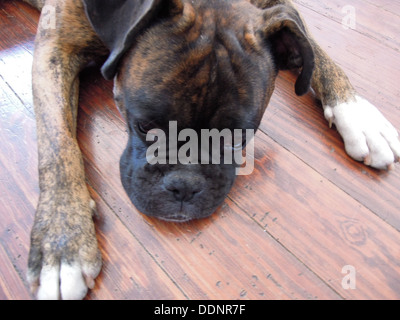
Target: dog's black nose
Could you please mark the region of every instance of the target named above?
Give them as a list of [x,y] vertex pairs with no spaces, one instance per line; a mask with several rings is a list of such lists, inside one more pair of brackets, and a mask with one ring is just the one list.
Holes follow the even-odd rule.
[[196,173],[188,172],[172,172],[166,175],[163,181],[165,189],[171,192],[176,200],[181,202],[185,202],[189,201],[198,194],[202,192],[204,188],[206,182],[204,177]]

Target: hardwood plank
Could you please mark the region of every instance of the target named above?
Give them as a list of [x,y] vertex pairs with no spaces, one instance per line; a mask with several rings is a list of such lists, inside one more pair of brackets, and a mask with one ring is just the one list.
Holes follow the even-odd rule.
[[23,300],[27,300],[31,299],[30,293],[27,288],[23,284],[20,277],[16,272],[4,248],[0,242],[0,300],[9,300],[14,299]]
[[1,243],[8,254],[10,261],[4,260],[0,267],[2,274],[7,275],[3,278],[14,282],[9,288],[16,286],[10,297],[14,299],[26,299],[26,295],[17,288],[23,287],[22,280],[18,286],[16,278],[11,275],[15,272],[25,279],[26,266],[30,240],[29,235],[33,219],[33,215],[38,196],[37,178],[37,153],[35,127],[33,116],[24,106],[0,77],[0,139],[1,143],[0,162],[0,179],[1,183],[0,200],[0,217]]
[[0,49],[0,78],[4,79],[7,85],[21,101],[26,109],[33,115],[34,113],[33,109],[31,80],[32,76],[31,73],[33,57],[31,53],[27,52],[24,48],[18,46],[11,49],[3,50]]
[[[108,186],[106,196],[108,201],[117,206],[117,213],[119,217],[151,255],[185,294],[190,299],[333,299],[340,298],[333,291],[294,257],[278,244],[267,234],[259,228],[234,205],[227,200],[226,205],[209,219],[182,224],[164,223],[160,221],[142,216],[129,202],[123,194],[116,194],[122,189],[117,189],[113,186]],[[124,251],[124,257],[132,257],[130,268],[125,270],[124,274],[136,274],[137,270],[150,267],[141,261],[137,261],[130,251]],[[103,184],[100,188],[104,188],[104,176],[97,179],[89,172],[89,178],[93,184],[97,180]],[[117,257],[113,255],[111,260],[120,263]],[[147,290],[154,290],[158,286],[153,286]],[[288,266],[282,271],[282,265]]]
[[1,7],[2,27],[0,30],[1,48],[6,49],[18,46],[23,48],[28,51],[33,51],[33,42],[35,35],[39,18],[39,13],[37,10],[25,3],[20,1],[1,1]]
[[396,2],[398,1],[388,0],[383,0],[379,2],[378,2],[371,0],[366,0],[365,2],[376,6],[376,7],[385,11],[397,13],[394,15],[397,17],[399,17],[400,7],[400,3]]
[[[228,200],[223,208],[210,219],[180,225],[162,222],[142,216],[131,204],[124,191],[119,180],[118,161],[124,147],[126,138],[125,128],[117,114],[109,114],[111,100],[107,97],[112,91],[104,92],[102,96],[103,104],[98,105],[99,90],[108,83],[92,86],[92,74],[87,74],[88,78],[82,80],[82,86],[88,85],[81,95],[81,111],[79,119],[78,132],[81,147],[84,151],[86,167],[89,182],[98,193],[103,195],[104,199],[128,228],[185,293],[190,299],[236,299],[247,298],[251,299],[280,298],[339,298],[336,294],[283,248],[273,240],[249,218],[243,217],[243,212]],[[282,272],[277,261],[282,261],[282,265],[294,267]],[[96,151],[97,147],[113,151],[113,153]],[[244,264],[246,268],[238,268],[238,264]]]
[[[110,163],[114,162],[115,163],[119,160],[117,155],[114,160],[109,159],[108,161],[103,161],[105,160],[103,157],[102,161],[97,161],[93,160],[94,162],[98,162],[98,167],[95,173],[93,169],[93,174],[99,175],[98,182],[97,182],[100,193],[105,194],[110,201],[108,202],[113,203],[113,208],[118,212],[120,216],[126,219],[135,219],[129,213],[130,211],[135,212],[135,209],[129,207],[131,206],[128,199],[118,199],[121,195],[115,194],[116,190],[122,190],[122,189],[118,180],[114,182],[116,184],[111,186],[106,185],[111,183],[110,181],[112,176],[118,176],[118,169],[114,167],[114,173],[110,167]],[[100,129],[93,128],[88,130],[103,144],[104,143],[108,148],[113,142],[117,145],[118,137],[113,135],[102,136],[102,129],[106,132],[111,132],[110,128],[104,126],[108,124],[105,122],[99,121]],[[260,186],[256,188],[259,192],[256,197],[250,197],[249,200],[253,205],[248,207],[247,203],[245,207],[248,213],[253,212],[257,212],[255,208],[264,208],[264,206],[260,205],[259,201],[254,200],[259,199],[265,198],[264,194],[269,189],[264,186]],[[321,249],[320,255],[323,256],[318,258],[320,263],[322,260],[322,265],[332,264],[332,261],[324,261],[326,253],[325,253],[328,247],[337,245],[333,243],[335,240],[330,239],[329,243],[326,247]],[[279,158],[286,159],[290,158],[289,163],[294,163],[292,168],[283,170],[281,171],[293,172],[297,165],[301,167],[298,163],[294,157],[289,154],[283,154],[285,155]],[[318,188],[318,184],[321,178],[317,173],[312,174],[308,171],[306,176],[302,178],[302,180],[299,184],[309,185],[304,180],[310,181],[308,175],[314,175],[318,181],[317,184],[315,180],[311,185],[312,187],[315,183],[315,187]],[[354,201],[348,200],[351,204],[350,208],[343,206],[343,211],[349,210],[351,212],[361,210],[362,212],[364,208]],[[342,257],[340,260],[341,265],[336,264],[335,267],[336,269],[328,271],[331,272],[336,273],[336,277],[340,276],[341,268],[346,264]],[[356,225],[356,231],[358,227],[356,223],[350,219],[345,220],[347,221],[343,221],[344,226],[349,229],[353,230],[353,225]],[[285,188],[276,188],[277,192],[281,192],[289,196],[293,194],[293,190]],[[303,200],[304,195],[302,194],[298,196],[297,201],[304,202],[308,202],[312,203],[310,199],[306,198]],[[286,204],[282,210],[293,207],[298,207],[298,203],[288,205],[288,201],[282,201]],[[318,275],[330,281],[331,281],[332,275],[328,276],[323,274],[326,270],[317,270],[323,273]],[[255,181],[265,181],[265,178],[261,177],[252,176],[248,179],[252,180],[255,179]],[[389,265],[389,271],[394,275],[393,277],[395,280],[397,272],[395,267],[393,271]],[[392,252],[393,255],[388,257],[384,257],[390,266],[390,258],[396,257],[396,254]],[[327,207],[327,203],[322,203],[319,207],[320,209],[325,211],[324,207]],[[335,278],[336,282],[337,280],[336,286],[341,286],[341,278]],[[337,189],[333,186],[330,187],[333,189],[328,191],[331,193],[340,193],[340,191],[332,192]],[[286,236],[294,234],[293,230],[286,230]],[[81,121],[84,121],[86,125],[86,131],[90,123],[81,117]],[[93,182],[97,178],[92,177],[92,173],[89,173],[89,179]],[[115,149],[120,148],[119,155],[121,151],[122,153],[123,146],[116,146],[111,149]],[[239,188],[238,194],[242,193],[244,189],[249,189],[242,186],[242,189]],[[388,226],[380,221],[380,225],[382,229]],[[131,223],[132,226],[136,226],[140,223],[137,221]],[[239,195],[234,194],[232,199],[241,198]],[[336,232],[342,229],[338,228],[338,230],[334,230],[331,235],[332,236],[336,235],[335,231]],[[338,196],[339,199],[346,198],[346,194]],[[351,239],[352,235],[350,234],[343,237],[350,237],[350,242],[355,239]],[[96,118],[97,120],[100,114],[98,110],[96,112]],[[104,175],[105,172],[111,176],[107,179]],[[287,178],[285,183],[290,184],[291,182],[289,178]],[[150,239],[146,239],[145,243],[149,246]],[[392,232],[395,238],[399,236],[396,232]],[[93,166],[88,166],[88,171],[92,171]],[[310,226],[311,230],[312,231],[308,230],[311,234],[315,226]],[[388,292],[386,297],[391,297],[392,292]],[[369,212],[369,217],[370,215],[372,220],[375,216]],[[289,251],[297,253],[298,248]],[[316,255],[318,250],[313,249],[313,254]],[[332,198],[329,203],[330,207],[334,201]],[[280,203],[275,206],[277,207],[282,206],[282,202],[278,202]],[[265,164],[262,164],[261,167],[269,167]],[[92,90],[87,90],[90,92],[97,94]],[[258,149],[260,148],[260,143],[257,143]],[[297,237],[295,237],[291,240],[296,241]],[[105,163],[106,168],[105,166],[102,170],[103,163]],[[301,173],[305,170],[302,166]],[[274,182],[279,186],[279,181]],[[392,243],[394,249],[396,247],[394,243]],[[362,295],[368,294],[364,292],[360,294]],[[236,186],[233,191],[238,190]],[[321,230],[325,230],[326,226],[321,229]],[[272,149],[269,146],[267,149],[268,150]],[[279,235],[279,240],[281,243],[281,238]],[[299,177],[290,177],[295,179]],[[345,253],[348,250],[343,249]],[[358,296],[356,296],[349,296],[354,298]],[[155,238],[158,234],[153,235]],[[286,247],[286,243],[284,242],[284,246]],[[175,270],[172,274],[176,274]],[[156,245],[157,248],[161,245]],[[371,276],[368,273],[367,277]],[[353,252],[349,255],[352,256]],[[339,258],[338,256],[333,259]],[[100,174],[101,171],[104,174]],[[103,181],[109,181],[106,183]],[[143,237],[147,237],[144,234]],[[382,286],[385,284],[379,284]],[[117,132],[113,134],[118,134]],[[272,186],[273,188],[277,186]],[[82,109],[85,110],[85,107]],[[310,242],[310,239],[307,240]],[[397,291],[394,292],[395,294]],[[379,280],[382,281],[382,279]]]
[[[341,25],[306,7],[299,6],[299,10],[306,20],[310,30],[321,46],[345,71],[359,93],[379,107],[381,111],[398,125],[400,116],[396,110],[399,110],[396,102],[400,94],[399,88],[396,85],[397,79],[397,75],[400,71],[399,54],[398,56],[399,46],[394,49],[389,48],[383,44],[355,30],[344,30]],[[376,24],[374,20],[369,21],[371,29]],[[361,5],[355,9],[362,12]],[[390,31],[386,29],[385,33]]]
[[21,185],[23,190],[28,193],[35,189],[34,194],[38,193],[37,182],[38,177],[37,168],[37,151],[36,128],[36,123],[33,114],[25,108],[25,106],[21,101],[0,77],[0,125],[2,129],[0,133],[2,151],[0,157],[5,165],[7,163],[12,164],[7,171],[1,173],[5,176],[12,175]]
[[187,299],[179,287],[160,266],[140,243],[129,231],[97,193],[90,187],[91,194],[97,205],[97,212],[99,217],[96,221],[96,227],[97,235],[103,258],[103,266],[102,271],[96,282],[96,288],[90,291],[86,299],[99,299],[103,300],[110,299],[133,299],[137,300],[150,299],[166,300],[177,299]]
[[[29,169],[36,173],[37,169],[36,142],[34,132],[27,137],[28,129],[35,130],[34,120],[31,115],[0,78],[0,99],[2,106],[2,116],[0,124],[2,129],[0,139],[5,142],[2,146],[3,151],[0,155],[1,180],[4,181],[0,201],[4,217],[1,221],[1,229],[7,230],[7,234],[3,234],[2,238],[13,255],[21,258],[21,262],[17,263],[15,267],[25,276],[27,260],[29,239],[29,232],[32,222],[34,207],[36,203],[38,190],[34,187],[34,194],[29,195],[32,185],[36,187],[37,179],[37,174],[31,176]],[[116,248],[123,246],[130,251],[133,257],[139,259],[145,266],[149,267],[153,264],[157,266],[154,261],[149,258],[145,250],[141,249],[140,245],[134,246],[130,244],[135,241],[111,212],[110,218],[101,220],[98,236],[103,249],[108,248],[103,253],[105,266],[99,282],[104,289],[96,293],[92,292],[90,297],[94,299],[124,299],[128,297],[132,299],[180,299],[185,298],[165,274],[162,270],[160,275],[154,273],[148,274],[148,269],[144,269],[141,273],[134,269],[138,278],[134,282],[137,286],[147,279],[160,289],[152,291],[139,290],[135,287],[130,287],[134,280],[133,276],[122,282],[116,275],[126,276],[130,273],[123,272],[131,261],[126,256],[126,252]],[[22,166],[17,170],[9,165],[7,169],[1,165],[13,159]],[[104,205],[97,195],[93,194],[99,206],[100,215],[104,210]],[[35,203],[24,207],[25,194],[30,199],[35,199]],[[111,255],[108,251],[112,251],[113,260],[111,264],[107,259]],[[26,212],[31,212],[32,216],[24,216]],[[117,247],[109,244],[113,239]],[[11,271],[4,269],[4,275]],[[130,290],[134,290],[134,293],[126,294]],[[17,295],[13,298],[24,298]],[[13,200],[18,198],[18,203]]]
[[[256,170],[251,176],[241,176],[229,196],[278,241],[304,263],[343,297],[350,299],[398,299],[400,295],[400,253],[399,249],[400,233],[338,188],[265,135],[257,135]],[[343,290],[341,271],[344,265],[353,265],[357,270],[357,290]]]
[[[33,49],[33,33],[35,28],[28,18],[21,23],[21,7],[9,2],[1,4],[0,51],[0,137],[1,144],[0,161],[0,179],[2,183],[0,196],[1,210],[1,220],[0,224],[2,232],[1,241],[8,256],[4,256],[4,264],[1,268],[1,272],[4,276],[4,286],[10,288],[10,299],[29,299],[30,295],[26,288],[24,292],[21,288],[26,287],[25,278],[29,245],[29,235],[38,196],[37,177],[37,161],[36,128],[32,110],[31,77],[31,71],[32,54],[29,48]],[[13,276],[14,272],[20,276],[19,283],[17,278]],[[29,7],[23,4],[22,8]]]
[[400,198],[399,194],[400,178],[399,165],[394,171],[388,172],[371,169],[353,160],[345,153],[343,143],[339,134],[334,130],[329,129],[320,108],[310,96],[299,98],[291,94],[293,76],[288,73],[278,79],[277,88],[263,119],[260,129],[269,136],[328,179],[393,226],[400,230],[400,218],[398,214],[400,207]]
[[[398,23],[400,8],[398,3],[396,7],[396,1],[386,1],[386,4],[382,1],[376,2],[361,0],[354,0],[350,1],[344,0],[335,0],[331,1],[327,0],[318,1],[306,0],[293,0],[301,10],[301,6],[311,9],[326,18],[341,24],[347,13],[346,8],[350,6],[354,8],[355,18],[355,31],[379,42],[392,49],[398,50],[400,43],[398,36],[400,32],[400,26]],[[379,23],[376,23],[376,17],[380,17]]]
[[[289,73],[282,73],[277,82],[275,93],[268,108],[261,125],[261,130],[305,162],[314,168],[322,175],[344,190],[383,219],[400,230],[400,218],[398,214],[400,207],[400,199],[398,191],[400,187],[400,174],[398,169],[390,173],[374,170],[352,160],[345,153],[342,141],[338,133],[329,129],[320,108],[310,95],[302,98],[293,96],[293,88],[294,76]],[[358,90],[381,110],[397,128],[400,128],[399,108],[396,104],[400,95],[399,89],[396,85],[396,76],[400,71],[400,60],[396,51],[389,49],[376,41],[354,31],[346,31],[336,22],[330,20],[316,12],[298,5],[316,39],[345,70]],[[329,6],[337,6],[336,2],[332,1]],[[357,12],[362,11],[362,7],[357,7]],[[324,36],[329,33],[329,37]]]
[[1,3],[1,19],[0,36],[0,76],[22,102],[27,109],[33,114],[32,91],[31,81],[32,77],[31,73],[34,47],[34,41],[40,14],[36,9],[21,1],[9,1]]
[[[252,176],[239,177],[229,197],[218,211],[210,219],[183,224],[164,223],[144,216],[135,209],[125,194],[119,179],[118,161],[126,140],[125,124],[116,110],[112,97],[112,83],[102,79],[97,71],[90,69],[83,74],[78,137],[84,155],[88,182],[92,196],[96,200],[101,218],[95,223],[104,260],[104,269],[88,299],[379,299],[396,299],[400,297],[399,201],[400,172],[382,173],[352,161],[345,155],[340,137],[336,132],[328,129],[319,107],[311,96],[296,98],[293,93],[293,75],[283,72],[278,79],[277,88],[256,139],[256,170]],[[38,195],[35,123],[33,116],[30,77],[34,34],[39,13],[22,2],[4,1],[0,4],[0,179],[0,298],[29,299],[24,277],[29,246],[29,234]],[[315,3],[307,0],[296,0],[313,33],[321,44],[346,71],[357,88],[399,127],[397,75],[400,71],[397,38],[393,36],[398,27],[399,6],[393,2],[353,1],[358,15],[358,30],[345,32],[340,25],[340,9],[345,0]],[[356,267],[356,290],[344,290],[341,285],[343,277],[342,267],[349,264]],[[373,17],[378,15],[386,20],[376,27]]]

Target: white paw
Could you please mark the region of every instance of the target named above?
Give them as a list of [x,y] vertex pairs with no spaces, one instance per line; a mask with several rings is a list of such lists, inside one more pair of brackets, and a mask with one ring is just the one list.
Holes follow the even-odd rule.
[[40,276],[40,285],[38,279],[28,271],[27,278],[29,283],[35,287],[38,300],[57,300],[61,299],[66,300],[81,300],[86,296],[88,289],[93,289],[95,284],[94,280],[99,273],[100,269],[99,267],[82,267],[77,263],[61,263],[61,265],[49,266],[44,266],[41,271]]
[[362,161],[367,165],[371,166],[378,169],[389,169],[393,168],[395,162],[399,161],[400,155],[400,142],[398,138],[398,133],[389,121],[382,115],[378,109],[366,100],[356,95],[355,100],[333,106],[324,106],[324,111],[325,117],[329,122],[331,126],[333,122],[344,140],[346,152],[353,158],[358,161]]

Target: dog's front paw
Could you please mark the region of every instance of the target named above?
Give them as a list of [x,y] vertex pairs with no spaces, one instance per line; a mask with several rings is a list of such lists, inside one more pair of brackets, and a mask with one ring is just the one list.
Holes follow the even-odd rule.
[[[94,201],[86,198],[72,201],[61,196],[55,198],[49,197],[45,200],[40,202],[31,235],[31,245],[29,257],[27,278],[33,294],[40,300],[58,299],[71,300],[83,299],[86,295],[88,290],[94,288],[94,280],[98,275],[102,266],[101,254],[98,248],[92,216],[94,208]],[[47,197],[42,195],[41,200]]]
[[325,118],[329,121],[330,125],[334,123],[344,141],[346,152],[353,158],[358,161],[362,161],[367,165],[371,166],[378,169],[392,169],[395,162],[399,161],[400,155],[400,142],[398,138],[398,133],[389,121],[380,113],[378,109],[366,100],[356,95],[355,100],[345,103],[339,104],[333,107],[329,106],[324,106]]

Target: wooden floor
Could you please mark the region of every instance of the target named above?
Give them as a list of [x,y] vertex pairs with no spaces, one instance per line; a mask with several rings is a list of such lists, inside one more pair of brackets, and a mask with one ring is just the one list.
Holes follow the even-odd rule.
[[[300,98],[293,95],[293,75],[282,72],[277,82],[277,88],[255,140],[256,169],[251,176],[241,176],[223,205],[213,216],[205,220],[181,224],[166,223],[140,215],[129,201],[120,183],[118,162],[127,138],[124,122],[119,116],[112,99],[112,83],[103,80],[96,69],[90,69],[82,75],[79,123],[79,139],[86,166],[87,180],[92,196],[96,200],[101,218],[97,223],[98,238],[104,261],[104,268],[87,299],[400,299],[400,164],[391,172],[378,172],[351,160],[343,151],[343,144],[337,132],[329,129],[320,108],[311,95]],[[33,43],[39,13],[21,2],[1,0],[0,8],[0,299],[31,299],[25,276],[29,244],[29,235],[38,199],[38,184],[35,123],[31,96],[31,71]],[[361,95],[377,106],[400,129],[400,3],[396,0],[295,0],[320,45],[342,66]],[[354,6],[356,15],[356,30],[346,30],[342,27],[343,9],[347,5]],[[344,266],[353,266],[355,270],[356,288],[346,290],[342,285]]]

